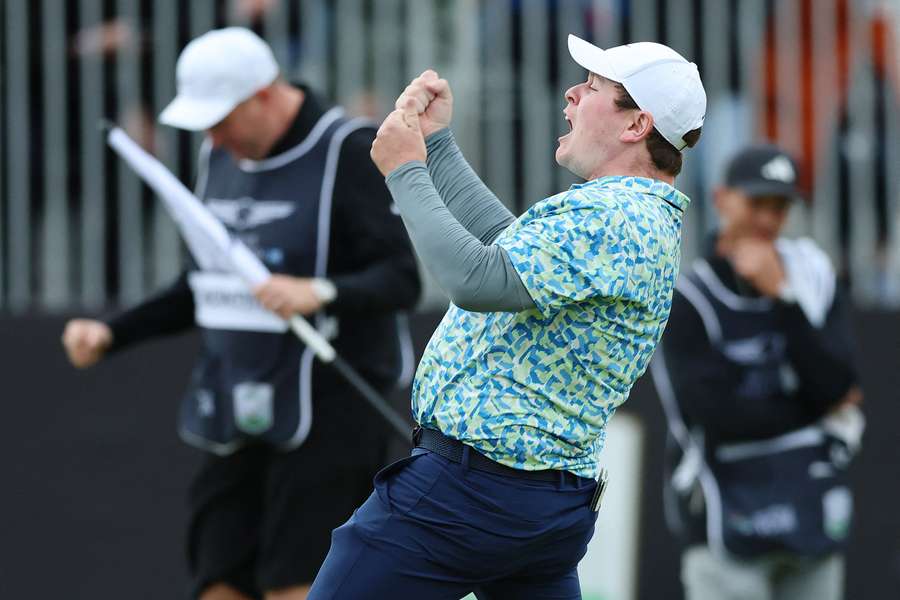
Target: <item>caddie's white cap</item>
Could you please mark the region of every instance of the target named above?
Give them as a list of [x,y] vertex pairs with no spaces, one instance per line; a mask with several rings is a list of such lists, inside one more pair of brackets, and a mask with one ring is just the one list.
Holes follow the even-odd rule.
[[632,43],[604,50],[570,34],[568,38],[569,52],[576,63],[595,74],[622,84],[640,108],[653,116],[655,127],[665,139],[680,151],[686,146],[683,135],[703,125],[706,109],[706,94],[696,65],[688,61],[674,50],[665,45],[649,42]]
[[240,27],[230,27],[208,32],[189,42],[179,56],[176,66],[176,80],[177,94],[173,101],[160,113],[159,121],[164,124],[183,129],[195,131],[208,129],[222,120],[239,104],[270,84],[278,77],[279,69],[270,47],[251,30]]

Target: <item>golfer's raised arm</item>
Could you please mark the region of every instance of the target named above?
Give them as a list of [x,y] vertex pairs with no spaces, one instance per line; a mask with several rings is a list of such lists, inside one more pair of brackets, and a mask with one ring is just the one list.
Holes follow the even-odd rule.
[[490,243],[514,220],[514,216],[488,188],[470,166],[461,153],[449,128],[452,117],[453,98],[450,84],[430,68],[411,81],[396,101],[395,107],[401,110],[409,100],[413,103],[419,116],[419,124],[426,142],[428,169],[440,197],[463,227],[483,242]]
[[505,250],[501,246],[486,244],[463,226],[441,199],[424,163],[418,161],[406,163],[389,174],[386,180],[389,189],[399,207],[410,237],[423,262],[454,303],[462,309],[478,312],[514,312],[534,308],[534,303],[521,281]]
[[453,135],[448,127],[429,136],[426,140],[428,170],[439,195],[450,211],[465,228],[482,242],[489,244],[516,218],[480,179],[468,163],[456,143]]

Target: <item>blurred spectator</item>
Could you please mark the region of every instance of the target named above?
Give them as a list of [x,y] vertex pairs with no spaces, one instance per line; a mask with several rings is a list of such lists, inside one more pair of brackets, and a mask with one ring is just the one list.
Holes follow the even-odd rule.
[[[142,29],[136,26],[133,20],[125,17],[117,17],[79,30],[72,36],[70,50],[73,57],[82,60],[103,60],[107,67],[112,67],[111,61],[119,54],[126,53],[136,55],[140,66],[140,61],[149,61],[150,49]],[[139,86],[140,96],[135,103],[123,106],[115,117],[126,132],[144,148],[152,152],[156,150],[154,137],[155,125],[152,113],[152,86],[149,80]],[[138,75],[149,79],[149,69],[143,67]]]
[[234,0],[230,5],[229,18],[230,22],[243,24],[251,26],[262,22],[267,14],[277,8],[281,4],[281,0]]

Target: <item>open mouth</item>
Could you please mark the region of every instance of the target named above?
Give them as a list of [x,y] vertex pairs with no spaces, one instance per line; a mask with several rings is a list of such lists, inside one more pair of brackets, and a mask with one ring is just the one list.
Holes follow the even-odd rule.
[[571,134],[574,128],[572,121],[569,117],[564,114],[564,118],[568,127],[568,131],[566,131],[563,135],[559,136],[560,140],[566,137],[570,134]]

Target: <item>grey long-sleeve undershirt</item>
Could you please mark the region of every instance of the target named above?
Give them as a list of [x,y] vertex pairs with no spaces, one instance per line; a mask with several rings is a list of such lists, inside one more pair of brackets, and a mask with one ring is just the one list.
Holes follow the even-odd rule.
[[428,169],[438,193],[454,217],[471,233],[485,244],[491,244],[507,226],[515,220],[514,216],[479,178],[463,156],[450,129],[445,128],[429,136],[426,141]]
[[386,179],[387,185],[399,208],[412,242],[422,261],[454,303],[465,310],[477,312],[518,312],[536,307],[504,248],[491,243],[515,218],[480,180],[462,156],[449,130],[445,128],[427,138],[428,164],[418,161],[409,162],[391,172]]

